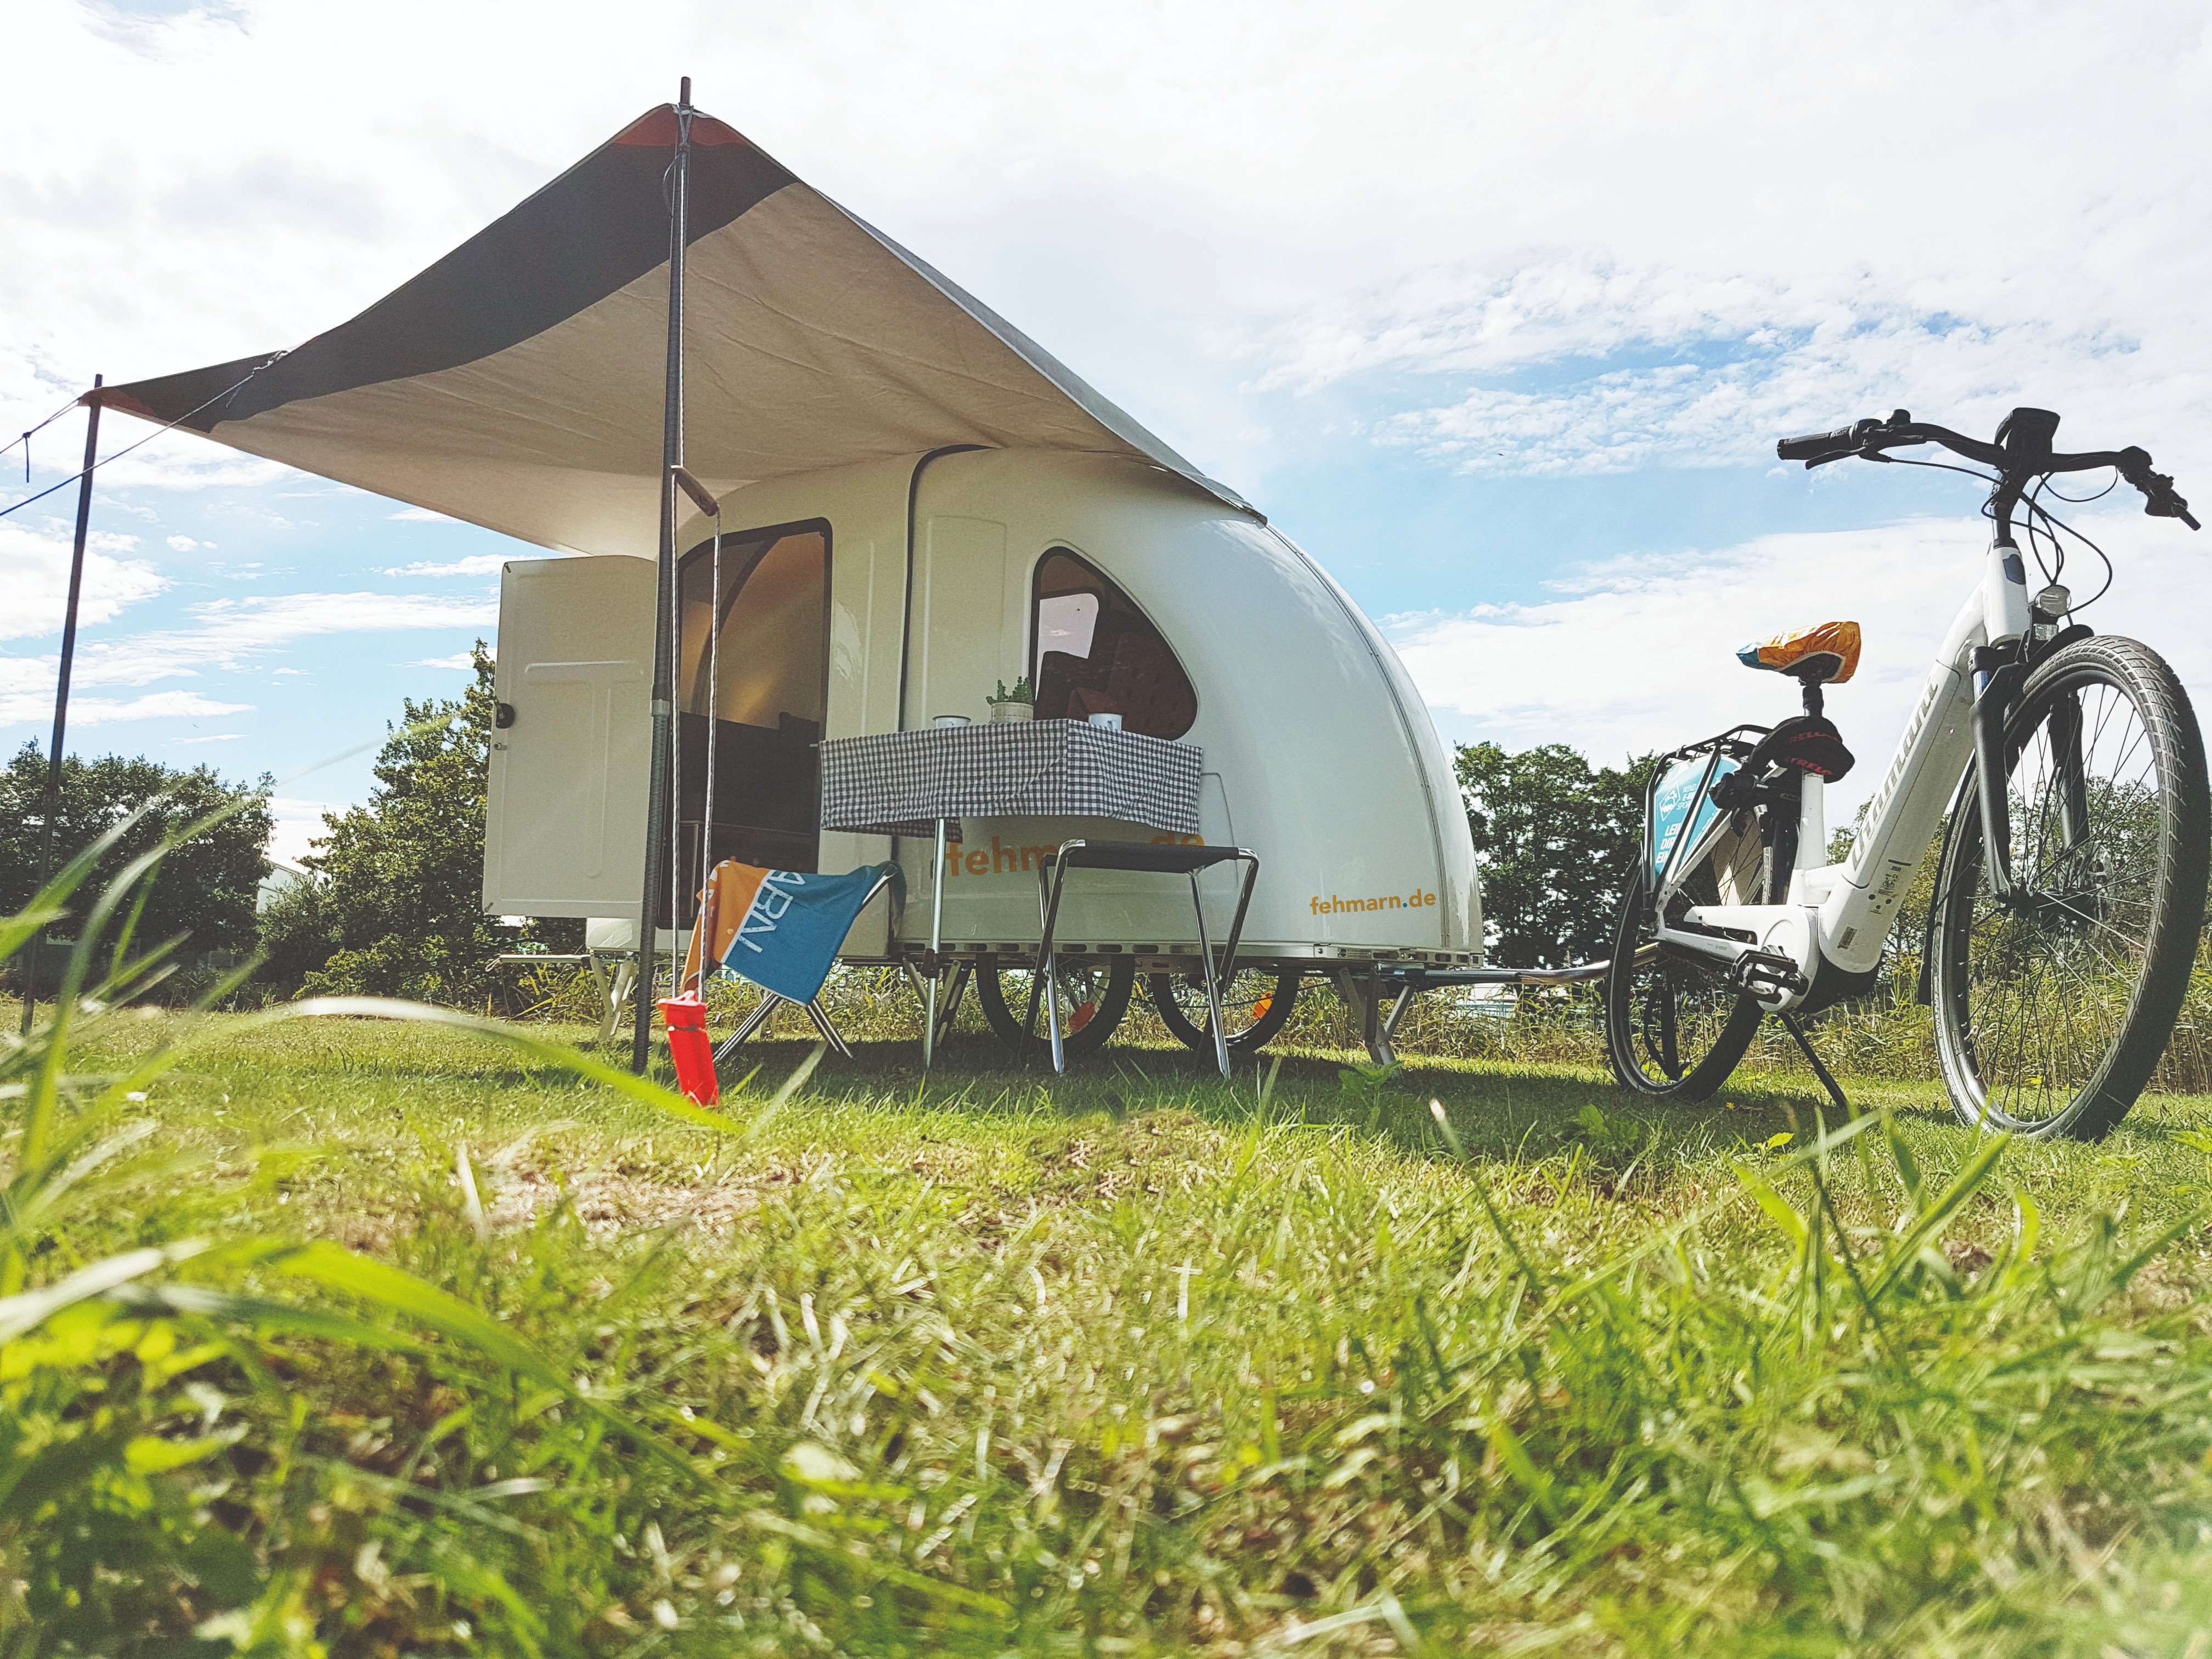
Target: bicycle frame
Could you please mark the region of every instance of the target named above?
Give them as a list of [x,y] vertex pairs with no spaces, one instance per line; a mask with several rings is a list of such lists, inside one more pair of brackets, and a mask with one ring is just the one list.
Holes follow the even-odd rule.
[[[1656,938],[1665,948],[1726,966],[1737,983],[1774,1010],[1787,1010],[1804,1001],[1824,975],[1864,975],[1877,966],[1887,930],[1978,750],[1985,762],[2002,761],[2002,718],[2021,676],[2016,657],[2032,620],[2022,556],[2001,523],[1986,552],[1980,582],[1958,611],[1846,860],[1828,863],[1823,781],[1802,775],[1796,860],[1784,903],[1693,905],[1668,921],[1667,903],[1695,865],[1698,848],[1671,860],[1655,892]],[[2004,881],[2005,800],[2002,764],[1984,764],[1981,805],[1998,885]]]

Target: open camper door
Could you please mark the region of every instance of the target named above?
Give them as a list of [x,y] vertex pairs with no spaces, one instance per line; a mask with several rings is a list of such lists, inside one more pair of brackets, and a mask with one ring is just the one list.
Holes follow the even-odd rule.
[[510,562],[502,570],[495,682],[498,708],[490,753],[483,889],[485,908],[498,914],[638,920],[651,735],[649,708],[656,574],[652,560],[619,556]]

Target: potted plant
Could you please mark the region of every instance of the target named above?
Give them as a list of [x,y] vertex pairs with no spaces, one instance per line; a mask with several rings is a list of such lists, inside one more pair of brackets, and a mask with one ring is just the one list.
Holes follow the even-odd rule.
[[1018,679],[1010,690],[1003,680],[998,681],[996,692],[986,699],[990,709],[990,718],[994,723],[1031,720],[1034,716],[1035,694],[1030,680],[1024,676]]

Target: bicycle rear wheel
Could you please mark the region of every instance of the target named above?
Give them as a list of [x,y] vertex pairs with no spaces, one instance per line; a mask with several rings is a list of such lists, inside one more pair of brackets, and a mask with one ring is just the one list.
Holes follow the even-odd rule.
[[2161,658],[2133,640],[2100,636],[2057,651],[2029,678],[2005,731],[2013,891],[1993,892],[1975,790],[1962,791],[1938,883],[1931,981],[1938,1064],[1954,1108],[1966,1123],[2030,1137],[2100,1138],[2121,1120],[2154,1073],[2187,990],[2203,921],[2208,865],[2208,787],[2203,744],[2185,691]]
[[[1641,1094],[1693,1103],[1706,1099],[1726,1080],[1751,1045],[1765,1009],[1753,999],[1731,989],[1719,965],[1657,945],[1650,872],[1640,855],[1624,898],[1604,989],[1608,1061],[1620,1085]],[[1777,894],[1786,890],[1795,854],[1795,822],[1778,825],[1774,838],[1763,841],[1756,814],[1746,811],[1671,898],[1670,904],[1779,902]]]

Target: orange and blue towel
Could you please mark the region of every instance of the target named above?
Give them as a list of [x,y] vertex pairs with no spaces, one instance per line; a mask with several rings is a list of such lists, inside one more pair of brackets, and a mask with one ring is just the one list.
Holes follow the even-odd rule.
[[768,869],[726,860],[716,866],[706,887],[682,981],[687,988],[697,982],[702,941],[706,941],[714,963],[795,1003],[809,1003],[817,995],[852,926],[880,884],[889,878],[895,908],[903,897],[903,874],[896,864],[885,863],[836,875]]

